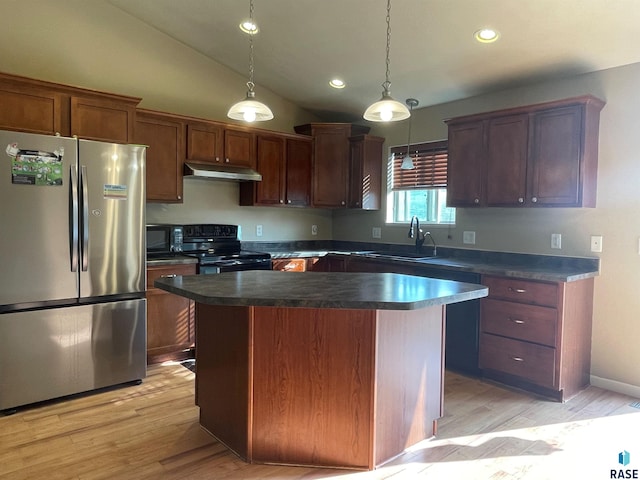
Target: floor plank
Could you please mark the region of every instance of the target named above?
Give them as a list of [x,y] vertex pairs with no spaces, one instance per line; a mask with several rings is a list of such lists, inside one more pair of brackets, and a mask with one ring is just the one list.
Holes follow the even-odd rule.
[[438,437],[418,444],[393,461],[373,472],[245,464],[198,426],[198,409],[194,404],[194,374],[180,365],[149,366],[148,376],[142,384],[42,405],[0,418],[0,480],[101,480],[106,479],[167,480],[190,479],[243,480],[274,479],[290,480],[337,479],[343,480],[422,479],[469,479],[478,480],[583,478],[588,479],[610,478],[609,470],[617,467],[617,453],[622,450],[640,452],[640,410],[630,405],[635,399],[591,386],[565,404],[551,402],[490,383],[447,372],[446,377],[444,417],[439,422]]

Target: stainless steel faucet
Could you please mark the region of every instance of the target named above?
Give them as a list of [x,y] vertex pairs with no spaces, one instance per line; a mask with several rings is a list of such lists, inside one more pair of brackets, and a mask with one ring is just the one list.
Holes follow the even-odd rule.
[[[416,253],[420,253],[422,247],[424,243],[427,236],[429,237],[433,246],[433,256],[437,256],[437,247],[435,241],[430,232],[423,232],[420,228],[419,222],[419,218],[414,215],[411,219],[409,232],[408,235],[409,238],[415,238],[415,247]],[[414,231],[414,219],[415,221],[415,234]]]

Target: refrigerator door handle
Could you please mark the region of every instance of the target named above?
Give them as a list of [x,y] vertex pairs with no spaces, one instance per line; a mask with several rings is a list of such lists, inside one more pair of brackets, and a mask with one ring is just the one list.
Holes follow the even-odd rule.
[[87,183],[88,185],[87,176],[87,167],[83,165],[81,168],[80,181],[80,186],[82,194],[82,246],[81,250],[82,266],[81,264],[82,271],[88,271],[88,254],[89,232],[88,196]]
[[75,273],[78,269],[78,264],[79,218],[78,191],[78,184],[77,171],[75,165],[71,165],[70,168],[70,217],[70,249],[71,271]]

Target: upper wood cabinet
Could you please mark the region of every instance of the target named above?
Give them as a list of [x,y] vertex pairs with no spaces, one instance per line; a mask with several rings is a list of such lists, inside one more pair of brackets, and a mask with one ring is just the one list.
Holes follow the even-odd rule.
[[[296,132],[313,137],[313,151],[312,156],[313,160],[312,181],[312,203],[313,207],[334,208],[347,208],[349,201],[350,173],[350,159],[351,151],[350,137],[361,135],[368,133],[368,127],[342,123],[313,123],[294,127]],[[360,182],[361,178],[353,181]]]
[[136,106],[141,99],[131,97],[83,89],[5,74],[0,74],[0,128],[4,129],[51,135],[76,136],[86,139],[122,143],[133,143],[133,136]]
[[484,206],[504,206],[595,207],[599,114],[605,103],[591,95],[553,102],[447,120],[449,130],[448,205],[455,207]]
[[236,127],[215,122],[199,121],[189,121],[187,127],[187,159],[197,162],[256,168],[256,135],[252,129],[241,127]]
[[369,210],[379,210],[381,203],[381,188],[382,150],[384,142],[384,138],[367,135],[361,135],[350,138],[349,180],[348,197],[348,207]]
[[136,114],[135,135],[135,143],[147,145],[146,158],[146,194],[147,202],[174,203],[183,203],[183,166],[186,152],[185,141],[185,122],[179,117],[164,113],[139,109]]
[[257,137],[257,162],[256,169],[262,176],[262,181],[256,182],[241,182],[240,187],[240,205],[293,206],[308,206],[310,202],[311,154],[311,139],[303,138],[296,138],[281,134],[273,134],[259,133]]

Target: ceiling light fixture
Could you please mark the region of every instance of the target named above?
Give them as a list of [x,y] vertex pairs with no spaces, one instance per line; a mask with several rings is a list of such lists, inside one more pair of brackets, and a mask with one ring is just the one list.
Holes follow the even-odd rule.
[[386,77],[385,81],[382,85],[383,87],[382,98],[368,107],[364,113],[363,117],[367,120],[377,122],[386,122],[403,120],[410,116],[410,112],[404,104],[393,99],[390,94],[389,67],[390,62],[389,58],[391,33],[390,22],[391,0],[387,0],[387,14],[386,18],[387,28],[386,59]]
[[[407,151],[406,156],[403,158],[400,169],[406,170],[413,169],[414,165],[410,152],[410,148],[411,142],[410,144],[411,134],[411,115],[409,118],[408,140],[407,143]],[[418,99],[411,98],[406,99],[406,103],[410,108],[410,113],[412,114],[413,107],[417,106],[419,103]]]
[[483,43],[492,43],[498,40],[499,36],[499,32],[495,30],[489,28],[485,28],[479,30],[474,33],[474,37],[478,42]]
[[[250,51],[249,76],[249,80],[246,84],[248,88],[245,99],[233,105],[229,110],[227,114],[228,117],[237,120],[243,120],[247,122],[260,121],[266,121],[272,119],[274,116],[271,110],[265,104],[255,100],[255,94],[254,89],[255,85],[253,81],[254,72],[253,57],[253,35],[249,35]],[[250,22],[255,25],[253,22],[253,0],[250,0]]]
[[239,27],[243,32],[248,34],[253,35],[257,34],[259,31],[259,29],[256,23],[251,19],[247,19],[242,21],[239,25]]
[[336,79],[332,79],[329,83],[330,86],[336,89],[341,89],[345,87],[346,86],[345,82],[339,79],[335,78]]

